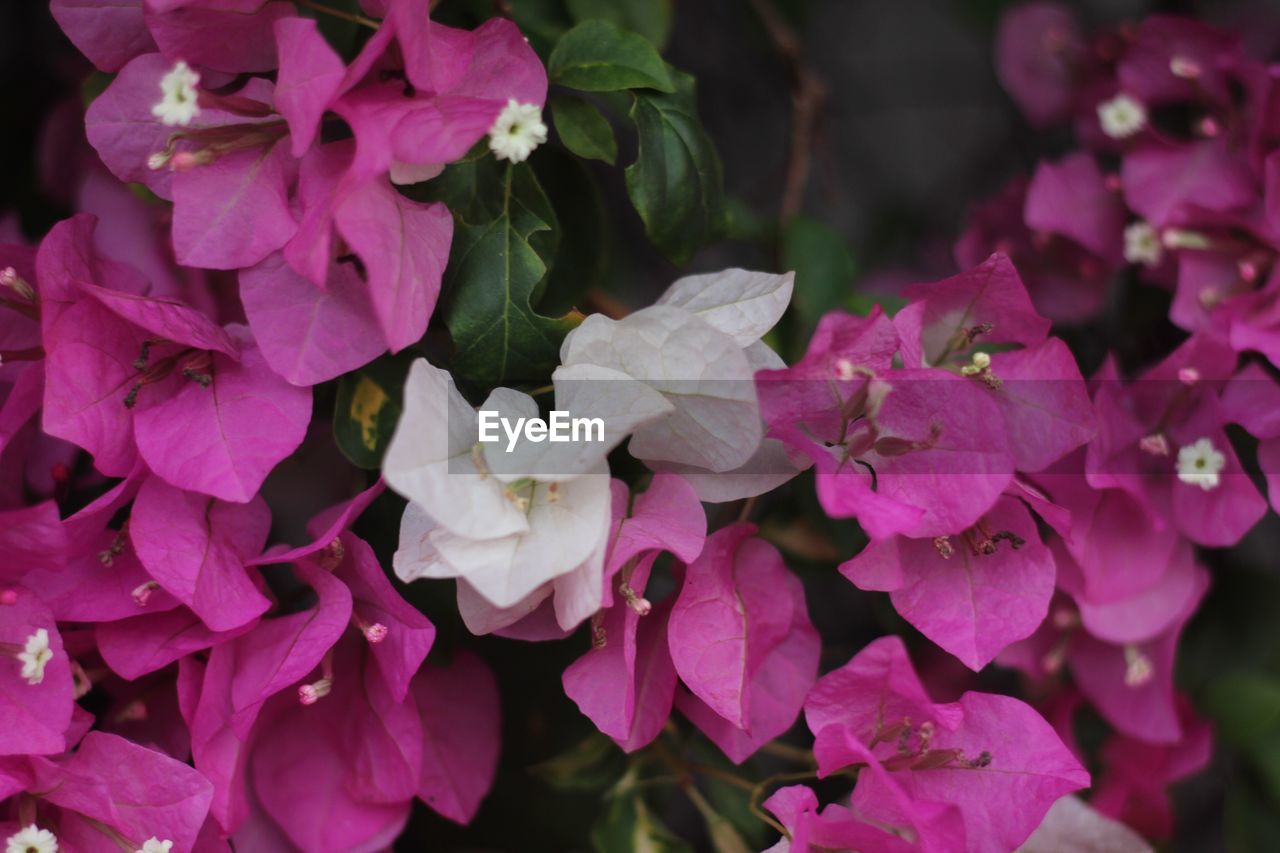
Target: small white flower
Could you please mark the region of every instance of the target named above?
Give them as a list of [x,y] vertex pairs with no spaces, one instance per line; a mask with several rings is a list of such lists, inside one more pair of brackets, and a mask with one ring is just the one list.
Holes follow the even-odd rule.
[[47,663],[52,659],[53,653],[49,645],[49,636],[46,629],[40,628],[27,637],[23,651],[18,653],[17,657],[22,664],[21,676],[30,684],[35,685],[40,684],[43,680]]
[[1162,257],[1163,249],[1158,232],[1150,223],[1144,220],[1138,220],[1128,225],[1124,231],[1124,256],[1126,261],[1132,264],[1141,264],[1151,267],[1158,265]]
[[1193,443],[1180,448],[1177,459],[1177,475],[1180,481],[1189,485],[1195,485],[1206,491],[1214,490],[1220,483],[1220,473],[1226,465],[1225,455],[1216,449],[1209,438],[1203,437]]
[[59,847],[57,839],[49,830],[39,828],[34,824],[30,824],[9,837],[6,842],[5,853],[57,853]]
[[161,78],[160,87],[164,97],[152,107],[152,114],[167,126],[186,126],[199,114],[198,95],[196,87],[200,80],[199,73],[190,68],[185,61],[178,61],[170,71]]
[[534,104],[521,104],[514,99],[510,99],[490,129],[490,148],[499,160],[505,159],[515,163],[524,162],[538,145],[546,142],[548,129],[542,120],[540,108]]
[[1115,139],[1122,139],[1132,136],[1141,130],[1146,122],[1147,115],[1145,106],[1132,96],[1120,92],[1112,99],[1100,103],[1097,108],[1100,124],[1104,133],[1109,137]]
[[172,840],[161,840],[152,835],[135,853],[169,853],[173,845]]

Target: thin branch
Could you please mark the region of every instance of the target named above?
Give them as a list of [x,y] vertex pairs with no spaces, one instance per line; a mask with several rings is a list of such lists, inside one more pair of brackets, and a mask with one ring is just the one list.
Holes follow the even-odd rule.
[[792,115],[788,157],[779,220],[786,222],[800,212],[809,175],[816,125],[827,103],[828,91],[826,83],[806,59],[800,38],[771,0],[751,0],[751,4],[787,68],[792,98]]
[[321,14],[325,14],[374,29],[379,27],[379,21],[357,14],[338,9],[310,0],[294,0],[298,5]]

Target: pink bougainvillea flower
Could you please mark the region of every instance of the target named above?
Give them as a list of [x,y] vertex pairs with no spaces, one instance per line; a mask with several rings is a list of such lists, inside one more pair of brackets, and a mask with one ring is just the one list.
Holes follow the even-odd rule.
[[270,525],[270,513],[261,497],[244,504],[232,504],[192,492],[184,492],[153,476],[141,486],[131,512],[129,534],[142,565],[161,587],[192,609],[212,630],[220,631],[238,628],[264,613],[270,605],[245,563],[263,549]]
[[418,771],[415,760],[422,752],[423,728],[414,706],[392,702],[383,684],[359,673],[359,645],[353,640],[339,643],[332,664],[343,673],[328,694],[310,706],[299,704],[295,695],[280,694],[268,705],[257,725],[246,757],[255,801],[298,849],[309,850],[335,845],[342,849],[366,849],[380,838],[385,842],[398,835],[406,822]]
[[71,665],[52,613],[32,590],[6,583],[0,590],[0,755],[42,755],[62,752],[68,745],[65,735],[71,723],[74,703]]
[[1205,96],[1224,102],[1232,97],[1228,83],[1238,65],[1241,46],[1238,36],[1187,17],[1167,15],[1151,15],[1143,20],[1130,35],[1131,40],[1117,68],[1117,76],[1122,87],[1147,103],[1153,104],[1197,100]]
[[250,758],[253,796],[266,817],[301,849],[320,849],[334,842],[349,850],[389,842],[401,831],[415,795],[445,817],[463,824],[471,820],[492,783],[496,769],[500,729],[496,683],[484,664],[471,653],[459,653],[449,666],[427,666],[415,676],[409,697],[400,702],[392,700],[371,669],[359,676],[359,646],[349,637],[339,646],[334,666],[352,677],[334,682],[333,691],[312,705],[301,705],[286,696],[277,697],[267,708],[254,736],[257,747]]
[[60,572],[65,565],[69,547],[65,530],[60,520],[57,506],[52,500],[31,506],[0,510],[0,550],[6,555],[4,563],[0,568],[0,584],[10,581],[20,581],[31,571]]
[[[1000,423],[999,412],[985,387],[940,369],[895,370],[881,378],[866,379],[840,404],[839,398],[830,406],[833,414],[843,413],[845,422],[835,433],[812,433],[804,423],[772,422],[771,433],[814,459],[819,499],[833,517],[855,517],[874,539],[891,535],[932,536],[955,533],[975,524],[1013,478],[1013,461],[1004,432],[991,426]],[[765,387],[778,379],[790,382],[785,375],[766,371],[758,380]]]
[[31,758],[21,790],[37,800],[41,817],[54,827],[60,848],[71,850],[142,849],[149,841],[179,850],[193,850],[209,810],[212,791],[208,780],[188,765],[155,750],[132,743],[118,735],[89,731],[74,752],[58,758]]
[[155,51],[155,43],[144,22],[143,0],[52,0],[50,10],[54,18],[72,43],[101,70],[111,72],[117,71],[135,57],[141,54]]
[[1004,431],[991,427],[1001,421],[988,387],[939,368],[888,369],[897,342],[892,323],[876,310],[864,320],[838,315],[821,325],[804,359],[792,369],[761,371],[756,375],[769,434],[814,460],[819,498],[828,513],[837,517],[855,516],[874,539],[897,534],[930,536],[956,533],[975,523],[1012,479],[1013,463]]
[[1160,633],[1143,641],[1120,644],[1104,642],[1082,631],[1069,640],[1066,649],[1067,663],[1080,689],[1106,719],[1119,731],[1149,742],[1166,743],[1179,740],[1183,733],[1176,709],[1173,678],[1176,652],[1182,630],[1198,605],[1208,584],[1207,574],[1201,570],[1195,577],[1197,586],[1175,623]]
[[1087,476],[1089,484],[1097,488],[1120,488],[1129,491],[1159,518],[1165,519],[1198,544],[1221,547],[1235,544],[1265,514],[1266,504],[1239,461],[1224,429],[1227,420],[1217,392],[1235,371],[1236,354],[1208,332],[1195,334],[1164,360],[1127,385],[1117,380],[1111,366],[1100,373],[1094,398],[1100,421],[1099,435],[1088,447]]
[[1280,386],[1260,364],[1252,363],[1242,368],[1226,385],[1221,398],[1222,416],[1227,422],[1238,424],[1259,440],[1257,455],[1258,464],[1266,481],[1272,508],[1280,506]]
[[130,267],[93,257],[90,242],[93,219],[78,216],[55,227],[43,243],[39,260],[51,283],[40,292],[47,358],[44,403],[44,429],[88,449],[102,473],[121,477],[131,471],[139,451],[152,470],[169,482],[226,500],[242,502],[251,499],[273,466],[300,445],[311,412],[310,394],[283,381],[267,367],[248,332],[241,327],[222,328],[181,302],[142,295],[144,284]]
[[[1208,587],[1208,572],[1196,565],[1189,548],[1182,546],[1172,560],[1166,558],[1163,574],[1141,591],[1100,603],[1079,592],[1076,607],[1064,598],[1051,605],[1051,615],[1033,636],[1009,647],[999,656],[999,663],[1017,667],[1037,678],[1056,675],[1066,664],[1079,688],[1111,725],[1124,734],[1153,743],[1173,743],[1183,736],[1174,695],[1174,668],[1178,639]],[[1080,590],[1073,559],[1063,549],[1055,549],[1065,589]]]
[[676,697],[676,707],[687,717],[735,763],[742,763],[765,744],[789,730],[799,714],[804,696],[815,681],[822,642],[809,619],[802,584],[792,573],[786,571],[777,574],[777,582],[791,599],[791,625],[787,636],[769,651],[751,677],[747,688],[746,725],[739,727],[718,713],[691,692],[680,690]]
[[672,660],[681,679],[691,692],[678,697],[677,706],[735,762],[742,762],[764,743],[788,730],[799,713],[805,695],[816,677],[820,641],[809,620],[802,584],[786,568],[777,549],[755,536],[755,526],[741,522],[711,534],[700,556],[688,565],[680,592],[673,606],[667,633]]
[[1187,697],[1179,697],[1178,710],[1183,736],[1177,743],[1155,744],[1123,735],[1115,735],[1102,746],[1101,755],[1106,769],[1098,782],[1090,803],[1100,812],[1123,821],[1149,837],[1161,839],[1169,837],[1173,832],[1174,816],[1167,790],[1170,785],[1205,768],[1210,761],[1212,749],[1212,731],[1207,723],[1196,716]]
[[[349,69],[323,39],[312,20],[278,16],[278,3],[253,8],[246,37],[229,35],[243,53],[264,36],[270,41],[270,68],[279,46],[279,87],[255,77],[232,95],[201,89],[197,72],[181,79],[194,106],[175,116],[180,133],[154,113],[163,80],[184,72],[171,63],[169,46],[186,44],[190,33],[175,21],[225,10],[175,9],[159,17],[174,25],[158,36],[164,54],[146,54],[133,59],[91,107],[87,120],[90,140],[117,177],[146,182],[157,194],[174,200],[173,243],[179,262],[207,268],[232,269],[256,266],[282,248],[289,267],[321,289],[327,286],[335,257],[353,257],[387,347],[396,352],[420,339],[435,305],[451,236],[452,221],[443,205],[415,203],[396,192],[386,177],[420,180],[432,176],[482,138],[509,100],[541,106],[546,92],[546,72],[514,25],[497,18],[470,32],[430,24],[424,0],[399,0]],[[259,288],[257,300],[245,300],[255,332],[274,339],[269,360],[296,383],[330,377],[367,361],[367,346],[321,362],[304,312],[298,322],[288,322],[280,312],[309,305],[312,324],[325,323],[320,296],[276,301]],[[321,146],[315,144],[319,122],[332,109],[352,126],[356,140]],[[277,262],[257,275],[287,280],[287,271]],[[237,70],[261,70],[265,60],[243,58]]]
[[[1037,314],[1024,285],[1007,257],[995,254],[979,266],[944,281],[907,287],[902,294],[912,301],[895,316],[894,323],[900,333],[905,366],[949,366],[985,386],[1000,409],[1010,450],[1019,471],[1040,471],[1092,437],[1096,426],[1085,385],[1071,353],[1060,340],[1048,337],[1049,321]],[[991,353],[978,348],[985,344],[1001,345],[998,351],[1013,345],[1021,348]]]
[[352,621],[368,642],[368,655],[394,701],[403,701],[412,679],[422,665],[435,640],[435,629],[431,622],[396,592],[369,545],[351,533],[344,533],[338,540],[345,557],[334,571],[335,576],[346,584],[352,595],[353,607]]
[[745,523],[723,528],[709,536],[700,556],[687,567],[683,586],[674,606],[668,633],[672,656],[681,679],[710,709],[743,730],[749,727],[750,684],[767,656],[785,638],[791,627],[791,607],[782,608],[776,590],[786,570],[776,549],[755,537],[755,526]]
[[[828,774],[874,757],[909,794],[911,800],[955,805],[962,817],[968,851],[1013,850],[1037,827],[1055,799],[1089,785],[1089,776],[1042,717],[1024,703],[1006,696],[969,692],[952,704],[933,704],[916,676],[900,638],[887,636],[868,645],[846,665],[820,678],[805,703],[806,720],[817,739],[815,751],[821,773]],[[880,817],[893,826],[903,811],[900,797],[875,774],[859,774],[852,801],[864,819]]]
[[1123,258],[1126,211],[1116,192],[1108,186],[1102,171],[1092,155],[1077,151],[1057,162],[1043,162],[1039,164],[1028,188],[1024,211],[1025,226],[1036,232],[1059,235],[1072,240],[1092,254],[1113,266],[1118,266]]
[[[181,661],[194,693],[182,708],[192,734],[192,749],[195,766],[215,785],[212,811],[225,833],[234,832],[250,810],[246,792],[246,744],[265,702],[272,696],[298,683],[315,670],[350,625],[353,598],[345,585],[318,566],[306,561],[295,564],[301,580],[313,589],[318,600],[315,607],[260,621],[252,630],[213,647],[206,665],[189,656]],[[332,684],[316,686],[312,682],[311,693],[320,693]]]
[[144,20],[161,53],[170,60],[182,60],[219,71],[233,73],[269,71],[277,66],[276,46],[272,35],[272,23],[296,15],[296,6],[281,0],[144,0]]
[[915,850],[928,850],[943,853],[966,850],[965,827],[958,810],[954,805],[912,799],[876,758],[855,742],[850,741],[850,749],[862,751],[864,766],[860,772],[875,776],[886,796],[879,815],[866,815],[858,809],[831,803],[819,810],[817,797],[809,787],[801,785],[781,788],[762,804],[783,823],[791,835],[790,839],[781,841],[765,853],[811,853],[831,849],[864,849],[898,853]]
[[1075,101],[1079,66],[1088,57],[1087,48],[1081,36],[1072,10],[1067,5],[1051,2],[1032,2],[1013,7],[1001,19],[996,37],[995,62],[1000,82],[1029,121],[1036,126],[1048,125],[1069,118]]
[[1037,311],[1057,322],[1078,323],[1096,316],[1104,306],[1114,268],[1075,241],[1050,232],[1033,233],[1024,220],[1030,183],[1026,177],[1016,177],[992,196],[978,203],[970,213],[967,228],[955,245],[955,259],[960,268],[969,269],[980,264],[995,251],[1011,258],[1026,285]]
[[901,339],[904,364],[910,368],[945,364],[948,358],[969,348],[976,342],[1033,346],[1046,339],[1050,322],[1038,314],[1015,268],[1006,256],[995,253],[978,266],[942,281],[909,286],[902,294],[910,303],[896,314],[893,321]]
[[1179,224],[1180,217],[1190,208],[1219,212],[1242,211],[1257,202],[1257,182],[1240,156],[1231,150],[1223,138],[1184,143],[1176,147],[1147,146],[1126,156],[1121,169],[1121,181],[1126,202],[1141,217],[1156,227]]
[[959,535],[924,539],[897,537],[874,542],[840,567],[842,573],[861,588],[888,591],[898,612],[936,643],[976,671],[990,662],[1004,647],[1033,633],[1047,614],[1055,578],[1054,559],[1040,539],[1031,515],[1019,500],[1004,495],[976,525]]
[[701,552],[705,538],[705,516],[689,485],[676,475],[657,474],[647,490],[636,497],[630,515],[626,515],[628,502],[623,486],[615,481],[613,531],[605,568],[606,608],[593,624],[593,648],[568,667],[562,676],[565,692],[597,727],[630,752],[650,743],[670,715],[677,677],[667,644],[667,624],[671,601],[654,608],[644,596],[652,565],[662,551],[669,551],[684,563],[692,562]]

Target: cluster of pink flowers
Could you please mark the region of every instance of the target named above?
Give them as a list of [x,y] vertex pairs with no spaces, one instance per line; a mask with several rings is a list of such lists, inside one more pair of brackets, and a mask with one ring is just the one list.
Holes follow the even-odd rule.
[[[734,270],[678,280],[656,304],[619,319],[590,316],[567,335],[553,379],[557,408],[605,416],[606,440],[588,452],[545,445],[515,456],[475,443],[473,410],[444,371],[420,358],[409,373],[383,476],[408,501],[393,566],[400,579],[456,578],[458,610],[470,631],[532,642],[588,632],[593,645],[563,673],[563,689],[587,718],[628,753],[649,747],[677,711],[738,764],[805,718],[819,776],[857,776],[843,802],[822,804],[808,785],[780,787],[764,804],[787,834],[774,849],[998,851],[1081,825],[1141,845],[1109,816],[1153,837],[1172,829],[1166,787],[1206,765],[1211,735],[1173,686],[1178,637],[1210,584],[1194,549],[1236,545],[1268,508],[1225,432],[1234,423],[1258,438],[1260,467],[1280,476],[1280,390],[1262,360],[1280,357],[1280,126],[1272,128],[1280,83],[1226,35],[1192,22],[1161,17],[1087,43],[1057,6],[1021,6],[1001,30],[1000,74],[1034,122],[1074,121],[1085,150],[1047,164],[981,209],[958,249],[964,273],[906,289],[900,311],[825,315],[801,360],[789,367],[762,341],[791,301],[792,277]],[[311,520],[308,543],[275,543],[263,481],[301,446],[312,426],[312,387],[421,340],[437,302],[454,223],[444,204],[411,201],[395,185],[429,180],[490,135],[492,155],[520,162],[543,140],[547,73],[516,27],[500,18],[467,32],[429,22],[427,0],[361,0],[376,30],[347,64],[291,2],[253,0],[52,0],[53,14],[76,45],[113,79],[84,115],[89,154],[74,169],[76,213],[31,245],[0,243],[0,834],[11,851],[380,850],[395,841],[417,799],[452,821],[470,821],[494,780],[500,745],[499,686],[482,659],[463,649],[428,663],[436,628],[402,596],[352,524],[384,489],[381,481]],[[1013,697],[975,692],[935,704],[897,637],[880,638],[825,676],[802,582],[749,520],[709,530],[703,504],[757,498],[811,467],[820,505],[833,518],[856,518],[870,542],[838,570],[860,589],[887,592],[900,616],[971,670],[1015,666],[1038,685],[1039,711]],[[1125,263],[1153,286],[1175,287],[1171,319],[1191,335],[1159,364],[1127,378],[1113,359],[1087,381],[1051,323],[1093,316]],[[1091,780],[1072,719],[1088,703],[1113,729]],[[633,485],[610,476],[607,453],[624,443],[653,473]],[[484,408],[537,414],[530,395],[498,387]],[[647,583],[665,552],[677,590],[661,598]],[[1093,786],[1088,807],[1065,796]],[[1165,108],[1186,126],[1163,127]]]
[[[370,547],[346,529],[380,485],[316,519],[307,546],[268,545],[273,513],[259,493],[267,474],[301,445],[312,420],[312,386],[418,341],[428,326],[448,254],[453,222],[444,205],[416,203],[397,192],[392,182],[436,173],[480,141],[512,103],[538,111],[546,95],[546,72],[515,26],[502,19],[468,32],[429,23],[427,0],[366,4],[382,21],[354,62],[346,65],[291,2],[219,2],[52,2],[53,14],[76,45],[113,79],[87,110],[83,131],[95,153],[63,160],[75,174],[76,215],[52,228],[37,247],[0,244],[0,538],[6,547],[0,585],[0,794],[8,802],[0,828],[9,850],[218,850],[234,835],[238,849],[374,850],[398,836],[416,798],[455,821],[471,818],[495,773],[499,737],[496,683],[480,659],[462,651],[443,664],[423,664],[435,637],[433,625],[394,590]],[[328,143],[324,127],[336,115],[352,129],[347,139]],[[148,204],[119,182],[136,182],[173,205]],[[290,578],[291,598],[264,579]]]

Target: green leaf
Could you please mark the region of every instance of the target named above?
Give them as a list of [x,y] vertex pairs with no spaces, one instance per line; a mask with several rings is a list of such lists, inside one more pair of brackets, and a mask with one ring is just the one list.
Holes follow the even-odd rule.
[[1275,839],[1280,836],[1280,811],[1262,795],[1256,791],[1247,779],[1235,779],[1226,787],[1226,817],[1225,822],[1228,850],[1237,851],[1264,851],[1272,849]]
[[713,848],[718,853],[751,853],[751,849],[735,828],[731,821],[719,813],[694,785],[690,784],[684,788],[686,794],[702,816]]
[[587,20],[574,27],[561,38],[552,52],[547,64],[548,75],[552,83],[583,91],[616,91],[626,89],[655,89],[665,92],[675,91],[668,69],[653,45],[642,36],[621,29],[615,24],[602,20]]
[[1205,701],[1205,709],[1215,720],[1219,734],[1238,746],[1249,746],[1262,735],[1280,733],[1280,680],[1258,673],[1235,672],[1223,675],[1210,685]]
[[672,19],[672,0],[567,0],[566,6],[571,17],[577,22],[593,19],[606,20],[642,35],[660,49],[664,47],[670,34]]
[[[559,38],[569,29],[571,22],[566,16],[559,0],[509,0],[513,19],[539,56],[545,63]],[[485,6],[492,10],[492,0],[483,0]],[[467,29],[473,28],[479,21],[467,22]],[[436,13],[432,12],[432,20],[436,19]]]
[[617,147],[612,126],[596,107],[588,102],[568,95],[553,95],[550,101],[551,110],[555,126],[564,145],[579,157],[604,161],[610,165],[616,163]]
[[402,390],[406,374],[415,354],[406,352],[395,356],[385,356],[339,379],[333,418],[335,440],[340,450],[353,464],[365,469],[378,469],[402,410]]
[[563,233],[574,235],[573,239],[561,242],[539,303],[543,313],[553,316],[572,309],[589,289],[602,286],[609,269],[613,237],[603,195],[595,177],[584,161],[557,147],[549,147],[532,164],[538,179],[553,205]]
[[557,790],[580,791],[601,791],[615,784],[626,773],[627,763],[625,755],[612,740],[598,732],[593,732],[567,751],[530,768],[531,772]]
[[643,799],[637,792],[616,795],[611,801],[608,809],[592,829],[591,836],[593,846],[598,853],[617,853],[622,850],[631,853],[692,853],[692,847],[676,836],[653,816]]
[[799,327],[797,336],[803,340],[808,340],[820,317],[827,312],[841,305],[851,290],[856,271],[856,266],[843,238],[821,222],[799,215],[788,223],[783,231],[781,249],[782,269],[795,271],[796,275],[792,307]]
[[637,92],[630,114],[638,129],[638,152],[636,161],[625,169],[626,186],[632,203],[644,222],[646,235],[673,262],[680,264],[687,262],[696,249],[720,235],[725,225],[722,170],[719,157],[697,118],[692,77],[676,73],[680,91],[673,94],[654,94]]
[[[750,810],[750,792],[708,773],[699,780],[700,789],[705,793],[707,802],[712,809],[730,823],[736,832],[752,850],[761,850],[768,846],[769,827]],[[690,739],[688,743],[689,755],[701,765],[717,768],[731,775],[745,775],[749,778],[756,776],[755,767],[750,763],[739,768],[726,758],[721,750],[704,737],[699,735]]]
[[428,182],[401,188],[406,195],[418,201],[439,201],[445,203],[456,219],[469,224],[487,223],[502,212],[505,189],[505,168],[493,158],[470,159],[449,165],[442,174]]
[[554,211],[527,165],[508,166],[502,185],[500,210],[491,220],[474,224],[458,221],[444,280],[445,303],[443,316],[456,348],[451,368],[465,379],[491,386],[514,380],[532,381],[545,379],[557,363],[561,339],[580,319],[572,315],[556,318],[542,316],[534,310],[556,249],[557,234],[553,229]]

